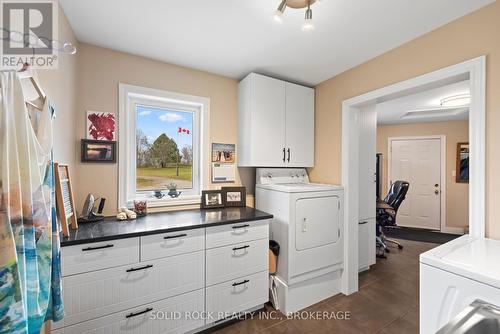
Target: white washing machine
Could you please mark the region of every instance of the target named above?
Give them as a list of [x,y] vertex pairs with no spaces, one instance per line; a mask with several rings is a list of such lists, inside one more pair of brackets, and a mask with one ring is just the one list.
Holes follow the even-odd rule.
[[344,252],[343,247],[343,188],[339,186],[323,184],[310,183],[306,169],[260,168],[256,172],[256,208],[263,211],[273,214],[274,218],[270,225],[270,237],[278,242],[280,247],[276,277],[279,307],[282,312],[289,313],[297,311],[339,293],[341,286],[340,278],[343,267]]
[[[454,318],[460,315],[465,311],[477,300],[488,303],[500,309],[500,241],[481,238],[474,238],[466,235],[437,247],[420,255],[420,334],[427,334],[435,333],[449,323],[458,321]],[[474,323],[473,318],[465,324],[471,328]],[[499,333],[495,331],[479,331],[478,333]],[[469,327],[470,331],[462,331],[459,333],[476,333]],[[480,317],[476,316],[476,320],[480,320]],[[464,322],[463,319],[457,322]]]

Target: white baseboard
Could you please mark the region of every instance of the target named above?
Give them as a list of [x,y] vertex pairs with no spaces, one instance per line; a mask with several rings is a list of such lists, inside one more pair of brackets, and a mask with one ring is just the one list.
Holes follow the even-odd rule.
[[464,228],[458,227],[443,227],[441,230],[442,233],[447,233],[452,234],[463,235],[464,233]]

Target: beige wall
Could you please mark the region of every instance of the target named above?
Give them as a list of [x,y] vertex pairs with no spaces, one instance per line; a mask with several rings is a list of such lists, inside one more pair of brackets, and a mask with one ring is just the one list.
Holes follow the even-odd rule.
[[446,205],[446,221],[443,226],[450,227],[468,227],[468,192],[469,188],[468,184],[460,183],[455,183],[455,178],[452,174],[456,169],[456,151],[458,142],[468,142],[468,121],[451,121],[449,122],[423,123],[392,125],[379,125],[377,128],[377,153],[383,153],[382,180],[382,193],[384,197],[388,190],[388,138],[393,137],[436,135],[442,135],[446,136]]
[[[85,120],[86,110],[91,110],[118,113],[118,83],[124,83],[211,98],[210,110],[211,116],[210,125],[211,142],[236,143],[237,137],[237,81],[224,77],[148,59],[87,44],[81,43],[79,50],[79,70],[78,74],[79,86],[76,126],[76,134],[72,140],[78,144],[81,138],[85,138]],[[87,193],[91,192],[97,197],[103,197],[107,199],[105,214],[110,215],[116,214],[118,186],[118,164],[84,164],[77,160],[78,180],[75,196],[79,210]],[[253,169],[240,169],[238,175],[238,184],[243,180],[249,192],[253,192],[252,182],[253,178]],[[210,185],[212,189],[221,185]]]
[[500,45],[499,41],[500,21],[500,0],[491,5],[442,27],[320,84],[316,88],[316,123],[315,134],[316,156],[315,167],[311,172],[311,180],[319,182],[341,183],[341,104],[343,100],[404,80],[483,55],[487,55],[487,88],[486,115],[487,119],[486,130],[486,205],[487,235],[500,240],[500,174],[496,172],[500,165],[500,156],[496,152],[496,143],[500,142]]
[[[40,84],[50,100],[55,109],[56,117],[53,124],[54,128],[54,160],[61,163],[66,163],[73,167],[76,159],[74,140],[75,136],[76,112],[77,77],[78,53],[74,55],[59,53],[58,69],[54,70],[38,70],[37,74]],[[79,49],[79,45],[62,9],[59,6],[58,25],[59,40],[63,42],[70,42]],[[74,167],[72,171],[74,175]]]

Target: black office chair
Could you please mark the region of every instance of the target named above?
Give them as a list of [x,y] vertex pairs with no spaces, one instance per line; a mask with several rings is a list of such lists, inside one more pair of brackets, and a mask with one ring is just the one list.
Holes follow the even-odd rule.
[[[403,249],[403,245],[395,240],[387,238],[384,233],[383,228],[391,226],[397,226],[396,219],[398,210],[405,198],[409,188],[409,182],[397,180],[393,183],[389,191],[382,204],[386,204],[377,207],[377,246],[383,249],[383,252],[389,252],[387,245],[387,243],[391,243],[397,245],[399,249]],[[378,257],[384,257],[383,255]]]

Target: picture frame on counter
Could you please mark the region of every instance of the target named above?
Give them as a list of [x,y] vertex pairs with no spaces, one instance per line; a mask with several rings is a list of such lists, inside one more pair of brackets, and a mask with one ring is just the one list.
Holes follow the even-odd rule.
[[81,139],[81,162],[88,163],[116,163],[116,141],[91,140],[87,139]]
[[246,205],[246,188],[244,187],[222,187],[221,192],[222,190],[222,195],[223,203],[225,207],[245,207]]
[[202,190],[202,195],[200,207],[201,209],[222,208],[224,207],[222,192],[221,190]]

